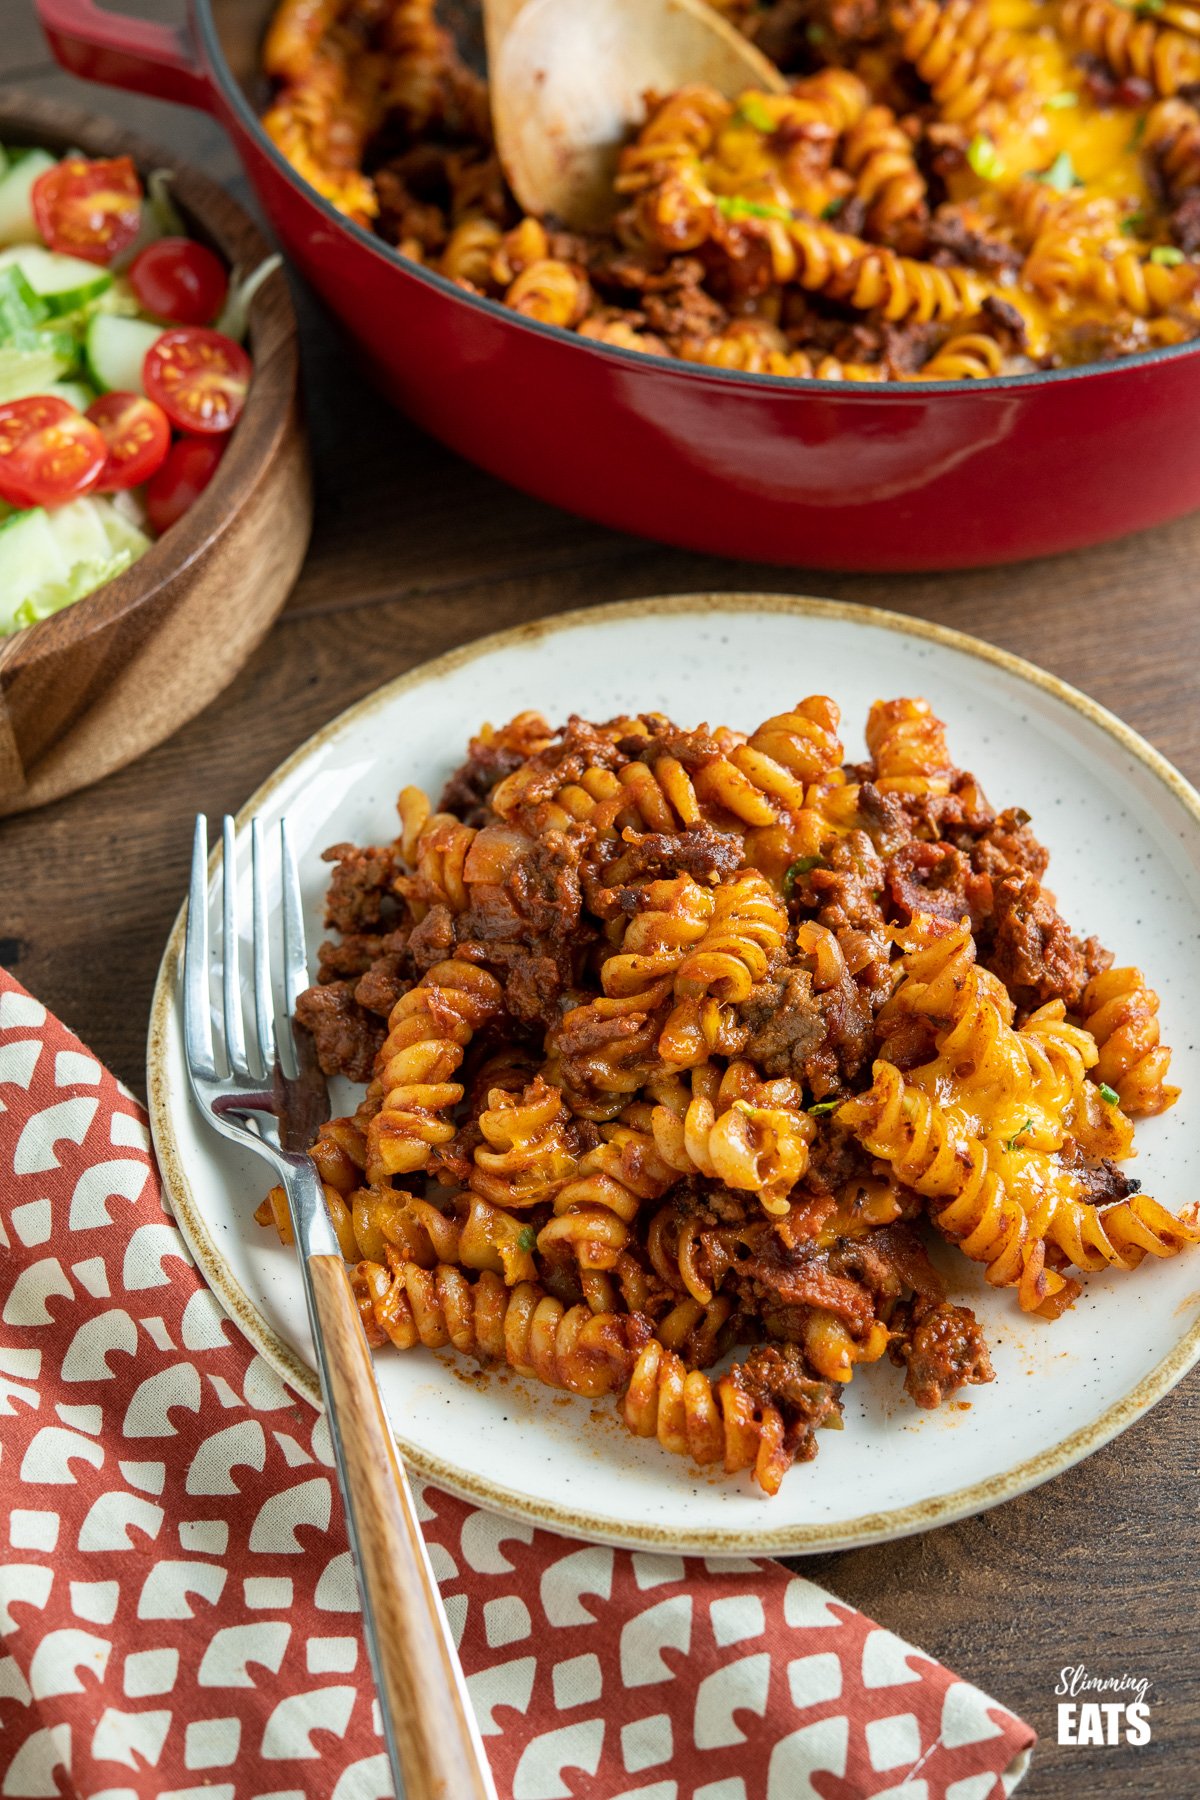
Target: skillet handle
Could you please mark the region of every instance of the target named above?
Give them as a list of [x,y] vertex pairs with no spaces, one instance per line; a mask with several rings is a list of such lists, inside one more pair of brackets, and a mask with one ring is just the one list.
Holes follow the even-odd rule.
[[95,0],[35,0],[38,17],[57,62],[77,77],[211,112],[216,108],[212,85],[203,72],[190,29],[145,21],[99,8]]

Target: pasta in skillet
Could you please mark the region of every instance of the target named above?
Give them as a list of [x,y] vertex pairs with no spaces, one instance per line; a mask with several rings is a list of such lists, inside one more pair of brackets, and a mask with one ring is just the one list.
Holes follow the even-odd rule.
[[1081,364],[1186,341],[1200,333],[1200,9],[1170,0],[733,0],[713,4],[775,60],[794,85],[786,95],[747,91],[735,103],[700,85],[649,98],[645,123],[620,157],[612,231],[583,236],[522,214],[506,188],[492,145],[486,85],[464,65],[431,0],[282,0],[264,48],[264,68],[276,91],[264,125],[295,168],[337,207],[428,267],[527,316],[609,344],[733,371],[830,380],[958,380]]
[[[949,1296],[926,1251],[927,1231],[947,1239],[1025,1310],[1053,1320],[1079,1295],[1081,1274],[1173,1255],[1200,1240],[1200,1204],[1176,1217],[1125,1175],[1136,1115],[1173,1104],[1156,998],[1140,973],[1071,931],[1041,883],[1048,859],[1019,808],[995,812],[974,777],[953,765],[942,725],[923,699],[876,702],[866,724],[867,762],[846,763],[834,701],[813,695],[751,731],[679,727],[657,713],[553,729],[535,712],[480,732],[435,809],[417,788],[400,793],[398,835],[377,848],[336,845],[318,981],[297,1007],[324,1069],[366,1084],[357,1113],[325,1124],[312,1151],[372,1344],[452,1349],[584,1397],[616,1396],[628,1428],[700,1463],[747,1471],[771,1494],[792,1462],[814,1456],[818,1429],[840,1423],[842,1390],[861,1366],[890,1358],[916,1404],[929,1408],[993,1373],[976,1316]],[[274,1190],[257,1216],[289,1236],[283,1192]]]

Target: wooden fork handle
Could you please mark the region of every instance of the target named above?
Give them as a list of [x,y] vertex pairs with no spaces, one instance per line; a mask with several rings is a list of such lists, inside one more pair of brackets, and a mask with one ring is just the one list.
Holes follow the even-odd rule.
[[397,1457],[391,1430],[378,1392],[369,1351],[345,1265],[337,1255],[312,1255],[308,1260],[314,1303],[324,1341],[331,1432],[340,1440],[346,1476],[345,1500],[355,1539],[365,1596],[368,1643],[373,1635],[381,1704],[391,1719],[397,1753],[405,1783],[405,1800],[494,1800],[494,1792],[478,1740],[454,1650],[448,1640],[407,1477]]

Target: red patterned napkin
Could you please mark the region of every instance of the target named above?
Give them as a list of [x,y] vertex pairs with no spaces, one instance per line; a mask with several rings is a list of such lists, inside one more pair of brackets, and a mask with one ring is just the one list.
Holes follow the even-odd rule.
[[[141,1109],[70,1033],[0,970],[0,1794],[115,1800],[381,1800],[391,1793],[324,1419],[290,1393],[233,1328],[201,1280],[164,1206]],[[967,1683],[811,1583],[768,1561],[719,1564],[577,1544],[424,1487],[422,1517],[502,1800],[1001,1800],[1020,1783],[1035,1739],[1030,1727]]]

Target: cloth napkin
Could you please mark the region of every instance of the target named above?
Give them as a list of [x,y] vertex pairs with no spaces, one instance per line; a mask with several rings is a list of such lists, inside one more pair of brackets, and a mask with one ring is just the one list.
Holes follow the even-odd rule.
[[[139,1104],[40,1003],[0,970],[0,1796],[101,1800],[384,1800],[391,1792],[325,1419],[289,1390],[239,1335],[199,1276],[166,1207]],[[1000,1800],[1014,1791],[1028,1764],[1035,1732],[992,1699],[812,1583],[765,1559],[717,1563],[585,1545],[482,1510],[427,1485],[418,1488],[424,1527],[502,1800]]]

